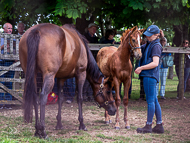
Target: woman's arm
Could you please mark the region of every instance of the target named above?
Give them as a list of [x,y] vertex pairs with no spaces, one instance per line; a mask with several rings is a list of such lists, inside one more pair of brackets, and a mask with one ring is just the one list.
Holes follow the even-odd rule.
[[149,63],[149,64],[138,67],[135,71],[136,74],[140,74],[142,70],[145,70],[152,69],[158,66],[159,64],[159,57],[157,56],[153,56],[153,62]]

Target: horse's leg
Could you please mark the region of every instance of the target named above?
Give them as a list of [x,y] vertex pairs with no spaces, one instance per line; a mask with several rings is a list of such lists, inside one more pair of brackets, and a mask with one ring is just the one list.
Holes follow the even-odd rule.
[[47,74],[44,76],[44,80],[42,81],[44,81],[41,93],[40,94],[40,123],[36,125],[39,125],[37,126],[36,127],[36,131],[35,135],[40,137],[41,138],[47,138],[47,135],[45,131],[45,106],[47,102],[47,98],[49,93],[51,92],[54,85],[54,75],[52,74]]
[[109,112],[105,110],[105,124],[113,123],[112,122],[110,116],[108,113]]
[[124,117],[125,127],[126,129],[130,129],[130,126],[129,121],[127,117],[128,102],[128,94],[131,83],[131,78],[127,80],[124,84],[124,95],[123,99],[124,109]]
[[[105,110],[105,124],[107,124],[112,123],[110,116],[108,113],[109,112]],[[112,97],[112,86],[110,84],[107,89],[107,91],[110,97],[111,95]],[[106,83],[109,78],[104,79],[106,80]]]
[[116,120],[115,129],[120,129],[119,120],[120,122],[119,115],[119,107],[121,103],[121,99],[119,94],[120,84],[117,78],[115,76],[113,79],[115,91],[116,92],[116,96],[115,101],[117,110],[116,113],[116,118],[115,122]]
[[64,100],[63,92],[61,92],[63,88],[64,84],[64,80],[58,79],[57,78],[58,90],[58,113],[56,119],[57,117],[57,122],[56,129],[58,130],[63,128],[61,121],[61,112],[62,104]]
[[80,123],[79,130],[85,130],[86,131],[87,130],[83,122],[82,107],[83,98],[82,93],[83,87],[85,80],[86,74],[86,70],[84,73],[83,71],[80,75],[79,73],[76,78],[77,82],[76,81],[77,85],[78,93],[77,99],[79,110],[79,115],[78,119]]
[[[37,89],[37,94],[35,94],[34,99],[33,97],[33,102],[35,113],[35,128],[37,129],[37,128],[39,125],[38,109],[38,103],[39,101],[38,98],[39,100],[38,96],[40,95],[36,95],[38,94],[39,90]],[[35,78],[35,82],[37,85],[37,87],[40,81],[41,83],[44,81],[40,80],[39,79],[39,75],[41,74],[37,74],[37,77]],[[37,130],[36,130],[35,134],[35,136],[38,136]]]
[[40,136],[38,134],[38,129],[37,131],[38,127],[39,126],[40,126],[38,114],[38,99],[37,95],[36,95],[33,100],[33,103],[35,111],[35,126],[36,130],[34,135],[36,136]]

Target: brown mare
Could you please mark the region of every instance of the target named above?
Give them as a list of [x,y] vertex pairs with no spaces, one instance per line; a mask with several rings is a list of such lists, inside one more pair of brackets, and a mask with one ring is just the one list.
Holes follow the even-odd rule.
[[[87,130],[83,122],[82,107],[83,96],[82,95],[82,90],[86,76],[91,84],[94,93],[93,94],[96,101],[111,115],[115,115],[116,109],[114,104],[114,100],[111,100],[110,97],[106,96],[105,88],[103,88],[102,84],[104,79],[102,74],[99,69],[95,60],[87,45],[85,38],[73,28],[69,25],[65,25],[61,27],[53,24],[44,23],[44,24],[35,25],[26,31],[24,35],[23,35],[19,44],[19,55],[21,66],[26,75],[25,85],[24,92],[24,118],[26,122],[32,122],[32,110],[34,105],[35,115],[35,136],[39,136],[41,138],[46,138],[47,136],[45,130],[45,107],[47,100],[47,95],[51,92],[54,85],[54,78],[56,77],[58,80],[58,91],[59,95],[58,102],[58,109],[57,122],[56,129],[62,129],[63,127],[61,121],[61,112],[62,104],[64,99],[61,91],[63,88],[64,81],[68,78],[75,77],[76,79],[76,86],[78,93],[77,99],[79,111],[79,115],[78,119],[80,123],[79,130]],[[36,76],[39,71],[42,75],[43,79],[43,84],[39,102],[40,106],[40,121],[38,115],[38,103],[36,89]]]
[[[140,59],[142,55],[141,53],[140,44],[140,39],[141,31],[138,30],[138,27],[133,27],[133,28],[126,30],[121,38],[121,43],[119,47],[117,48],[113,46],[109,47],[104,47],[100,49],[97,55],[97,63],[100,69],[106,78],[107,81],[110,82],[109,94],[112,94],[111,90],[112,90],[113,85],[116,92],[115,102],[117,110],[116,115],[116,121],[115,128],[118,129],[120,128],[119,123],[120,119],[119,118],[119,108],[121,101],[121,99],[119,93],[120,88],[120,84],[123,83],[124,87],[124,95],[123,99],[124,109],[124,116],[125,128],[130,128],[130,125],[127,116],[128,98],[128,94],[129,88],[131,84],[131,79],[132,65],[130,59],[131,54],[133,54],[136,59]],[[105,119],[107,125],[111,121],[107,111],[105,111]]]

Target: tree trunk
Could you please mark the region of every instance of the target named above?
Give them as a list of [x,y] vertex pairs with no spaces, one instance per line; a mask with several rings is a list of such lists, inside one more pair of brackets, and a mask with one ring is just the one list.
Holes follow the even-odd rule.
[[[183,32],[182,34],[183,30],[181,25],[173,25],[173,29],[175,33],[175,35],[173,39],[173,42],[172,46],[174,46],[179,47],[181,44],[183,40]],[[173,79],[173,66],[168,68],[170,69],[169,70],[168,79]]]
[[179,88],[178,93],[179,91],[178,96],[179,94],[179,99],[181,100],[185,99],[183,98],[184,96],[184,54],[180,54],[179,57]]
[[72,24],[73,23],[72,18],[68,18],[64,16],[59,16],[59,20],[61,21],[62,25],[67,24]]
[[183,40],[187,39],[189,42],[188,38],[188,36],[189,28],[188,23],[185,23],[183,26]]
[[[173,44],[175,44],[176,47],[179,47],[181,45],[183,38],[182,30],[182,26],[180,25],[175,25],[174,24],[173,29],[175,33],[175,35],[173,39]],[[173,46],[174,46],[175,45],[173,45]]]
[[[77,18],[76,21],[76,29],[83,35],[85,32],[85,28],[87,31],[87,28],[89,24],[94,22],[95,18],[94,16],[91,16],[90,20],[86,20],[86,15],[84,14],[83,13],[81,18]],[[66,24],[72,24],[73,23],[73,19],[72,18],[68,18],[63,16],[58,18],[60,19],[60,20],[63,25]]]
[[[189,27],[188,29],[188,24],[187,22],[183,25],[173,26],[175,33],[175,35],[173,39],[173,43],[178,47],[182,45],[182,41],[186,39],[188,40],[188,35]],[[179,59],[179,71],[180,69],[179,74],[179,91],[178,96],[179,94],[179,99],[183,100],[184,94],[184,54],[180,54]]]
[[104,36],[105,36],[104,21],[103,23],[103,20],[102,15],[100,15],[99,22],[101,30],[101,35]]
[[109,29],[111,29],[111,24],[110,17],[108,15],[105,20],[105,24],[106,30]]
[[174,69],[172,65],[170,68],[169,66],[169,70],[167,79],[173,79],[173,69]]

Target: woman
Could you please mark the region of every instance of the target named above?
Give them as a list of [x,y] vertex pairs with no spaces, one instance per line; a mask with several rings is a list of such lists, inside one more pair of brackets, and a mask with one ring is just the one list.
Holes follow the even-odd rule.
[[[185,59],[184,72],[184,93],[185,93],[187,86],[187,82],[189,78],[190,72],[190,54],[185,54]],[[183,42],[185,46],[186,43],[188,46],[186,47],[189,47],[189,41],[187,39],[186,42],[187,43]]]
[[[164,133],[164,129],[162,123],[162,117],[160,104],[158,103],[156,86],[159,81],[159,59],[161,56],[162,51],[162,47],[160,43],[159,37],[161,33],[159,28],[155,25],[150,25],[144,33],[147,39],[147,44],[145,44],[141,46],[142,52],[142,57],[140,61],[140,67],[138,67],[135,71],[136,74],[139,74],[140,77],[143,77],[144,90],[146,95],[146,100],[148,105],[147,114],[147,121],[145,127],[137,129],[137,133],[153,133],[151,132],[158,133]],[[152,123],[154,114],[156,114],[156,125],[152,130]]]
[[[164,67],[163,65],[163,61],[160,67],[159,74],[160,79],[159,77],[160,81],[160,93],[159,90],[159,83],[157,83],[157,96],[160,95],[161,97],[161,99],[166,99],[165,96],[165,88],[167,75],[168,71],[168,67]],[[163,36],[160,40],[160,42],[163,47],[166,46],[167,42],[167,39],[164,37]],[[162,57],[167,56],[171,56],[171,53],[162,53],[161,55]]]
[[110,29],[108,29],[107,31],[106,29],[105,38],[101,43],[106,44],[120,44],[120,42],[116,42],[114,39],[114,31]]

